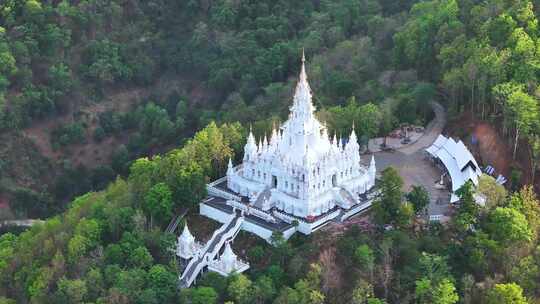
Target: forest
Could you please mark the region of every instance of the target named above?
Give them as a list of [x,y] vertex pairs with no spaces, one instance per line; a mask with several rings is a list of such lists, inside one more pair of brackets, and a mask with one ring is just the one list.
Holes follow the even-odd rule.
[[[538,26],[539,2],[526,0],[403,0],[300,0],[296,1],[236,0],[144,1],[136,0],[5,0],[0,3],[0,201],[6,201],[15,217],[47,219],[24,232],[5,233],[0,236],[0,303],[376,303],[540,303],[540,208],[534,185],[540,150],[538,71],[540,64],[540,32]],[[278,234],[270,244],[241,235],[248,245],[242,254],[252,265],[250,272],[226,278],[207,272],[193,288],[177,290],[178,265],[171,250],[176,235],[163,232],[173,215],[184,209],[194,218],[197,204],[206,194],[205,183],[223,175],[229,158],[240,159],[249,125],[258,137],[286,118],[303,48],[306,54],[308,74],[319,116],[334,134],[348,134],[354,121],[362,145],[375,136],[383,136],[404,122],[425,125],[432,117],[428,102],[437,99],[454,119],[467,115],[495,126],[507,143],[515,161],[530,164],[518,168],[531,185],[515,183],[508,190],[485,177],[478,188],[487,198],[486,207],[475,205],[470,183],[459,189],[461,203],[449,225],[427,224],[418,220],[429,199],[424,188],[416,187],[406,193],[401,177],[391,168],[382,172],[380,183],[383,194],[371,210],[374,226],[366,231],[353,228],[338,236],[323,235],[295,236],[287,242]],[[86,155],[96,150],[109,151],[98,159]]]

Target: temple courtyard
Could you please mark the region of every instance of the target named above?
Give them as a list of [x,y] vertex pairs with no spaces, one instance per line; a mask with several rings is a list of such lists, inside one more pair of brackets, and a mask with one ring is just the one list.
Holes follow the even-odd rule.
[[[397,169],[404,181],[404,190],[409,191],[413,185],[421,185],[429,192],[431,200],[428,209],[428,215],[434,216],[447,214],[449,210],[450,192],[447,190],[441,190],[435,187],[436,182],[439,181],[442,173],[428,158],[425,151],[436,139],[441,134],[446,122],[446,114],[443,108],[440,104],[434,102],[431,104],[435,115],[434,119],[426,126],[424,134],[415,141],[391,152],[377,152],[373,153],[377,164],[377,169],[379,173],[389,166],[392,166]],[[370,158],[363,155],[361,160],[365,161]]]

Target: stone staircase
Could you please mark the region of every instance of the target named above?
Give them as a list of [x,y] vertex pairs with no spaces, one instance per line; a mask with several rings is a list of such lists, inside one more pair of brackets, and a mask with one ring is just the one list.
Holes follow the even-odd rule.
[[270,188],[265,188],[257,197],[254,203],[253,202],[253,206],[262,210],[264,210],[264,201],[270,198],[271,194]]
[[189,288],[194,282],[197,277],[209,263],[215,259],[223,245],[224,245],[226,241],[234,239],[240,230],[242,223],[244,219],[242,215],[237,215],[231,219],[231,220],[215,231],[211,238],[195,257],[192,258],[184,270],[184,271],[180,277],[180,288]]
[[341,207],[345,209],[349,209],[350,208],[358,203],[358,200],[354,198],[352,194],[347,190],[343,188],[339,188],[336,194],[338,195],[341,202]]

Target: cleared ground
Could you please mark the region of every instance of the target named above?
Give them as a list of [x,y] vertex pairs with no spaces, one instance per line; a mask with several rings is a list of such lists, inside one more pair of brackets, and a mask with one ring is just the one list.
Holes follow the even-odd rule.
[[[429,192],[431,200],[428,209],[428,215],[436,215],[448,213],[450,195],[449,191],[436,189],[435,184],[440,178],[442,172],[432,164],[426,156],[424,150],[431,145],[442,131],[446,122],[446,117],[444,109],[440,104],[433,102],[432,106],[435,113],[435,118],[429,123],[423,136],[415,142],[394,152],[380,152],[374,153],[378,173],[390,166],[397,169],[402,177],[404,182],[404,190],[409,191],[413,185],[421,185]],[[362,156],[363,162],[368,162],[372,156]]]
[[401,152],[397,151],[393,153],[386,152],[376,153],[375,157],[378,173],[390,166],[396,168],[403,179],[404,183],[404,191],[409,191],[413,185],[421,185],[429,192],[431,201],[428,207],[428,215],[446,214],[449,209],[450,192],[446,190],[440,190],[435,188],[435,183],[440,180],[441,171],[434,166],[425,156],[424,151],[418,151],[410,155],[407,155]]

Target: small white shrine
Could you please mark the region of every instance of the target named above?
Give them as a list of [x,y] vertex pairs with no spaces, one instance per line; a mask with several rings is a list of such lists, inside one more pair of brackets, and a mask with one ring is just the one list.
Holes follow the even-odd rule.
[[[214,271],[224,276],[228,276],[234,273],[240,273],[249,269],[249,265],[247,262],[240,260],[232,250],[230,243],[239,231],[243,220],[243,216],[237,216],[215,231],[211,238],[204,245],[196,242],[194,237],[189,231],[186,224],[176,243],[176,255],[181,258],[180,265],[183,265],[182,273],[179,277],[179,282],[181,287],[188,287],[195,283],[197,277],[207,267],[209,271]],[[224,248],[223,254],[219,257],[217,257],[222,248]]]
[[177,238],[176,255],[183,259],[188,260],[197,255],[197,253],[200,249],[202,245],[196,242],[194,236],[190,232],[186,223],[180,236]]
[[212,261],[208,266],[208,270],[216,272],[224,276],[228,276],[234,273],[241,273],[249,269],[249,264],[239,259],[235,253],[233,252],[229,242],[227,242],[223,253],[219,258]]

